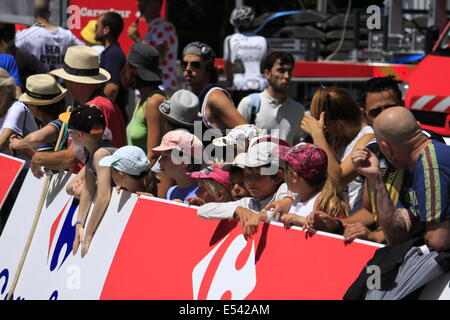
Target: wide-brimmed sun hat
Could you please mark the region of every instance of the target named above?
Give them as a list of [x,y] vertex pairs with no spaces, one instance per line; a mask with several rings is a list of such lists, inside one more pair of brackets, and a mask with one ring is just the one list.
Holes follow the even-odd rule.
[[25,92],[19,97],[19,101],[24,103],[29,104],[40,106],[49,105],[57,102],[63,99],[67,92],[67,90],[57,83],[56,79],[52,76],[47,74],[36,74],[28,77],[26,81],[26,87]]
[[67,49],[64,59],[63,67],[52,71],[50,73],[59,77],[65,80],[86,84],[98,84],[106,82],[112,78],[108,71],[99,67],[99,54],[92,48],[85,46],[72,46]]

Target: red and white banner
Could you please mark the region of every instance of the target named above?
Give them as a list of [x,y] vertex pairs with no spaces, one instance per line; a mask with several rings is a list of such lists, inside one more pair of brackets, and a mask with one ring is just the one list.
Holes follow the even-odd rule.
[[[138,1],[108,0],[95,1],[89,0],[70,0],[70,5],[74,5],[80,8],[79,13],[81,17],[80,22],[80,28],[71,28],[71,30],[80,40],[82,39],[80,33],[90,20],[96,20],[99,15],[107,11],[114,11],[120,14],[124,21],[124,29],[118,40],[126,56],[134,43],[127,34],[127,28],[138,19]],[[148,28],[145,20],[142,16],[138,24],[140,34],[142,39],[146,33]],[[165,0],[161,11],[163,17],[165,13]]]
[[[14,295],[14,299],[182,299],[190,300],[219,299],[340,299],[375,251],[381,245],[358,240],[345,246],[340,236],[322,233],[309,235],[297,228],[286,230],[279,223],[262,224],[254,237],[247,240],[242,236],[240,224],[235,220],[211,221],[199,218],[194,208],[160,199],[141,197],[125,192],[118,194],[113,190],[111,201],[91,244],[88,254],[82,259],[79,253],[72,255],[72,247],[77,217],[78,201],[67,195],[64,188],[72,176],[68,173],[62,173],[53,177],[49,192]],[[8,293],[31,226],[43,181],[35,178],[29,172],[25,181],[4,231],[0,238],[0,299],[4,299]],[[436,286],[431,296],[438,297],[442,290],[442,286]]]
[[13,185],[24,165],[26,161],[1,153],[0,154],[0,208],[1,208]]

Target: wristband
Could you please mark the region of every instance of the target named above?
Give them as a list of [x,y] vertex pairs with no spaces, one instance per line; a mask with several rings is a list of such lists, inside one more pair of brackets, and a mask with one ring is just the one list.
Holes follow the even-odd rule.
[[271,222],[273,218],[273,214],[274,210],[272,209],[268,210],[270,211],[265,211],[267,217],[265,222],[268,223],[270,223]]
[[75,226],[78,224],[82,225],[84,228],[84,222],[80,221],[77,221],[75,224]]

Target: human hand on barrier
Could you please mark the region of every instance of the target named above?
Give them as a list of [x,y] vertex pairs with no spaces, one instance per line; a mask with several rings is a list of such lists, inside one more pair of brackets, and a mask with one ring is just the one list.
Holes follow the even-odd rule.
[[198,197],[194,197],[192,198],[188,198],[187,200],[190,206],[193,205],[197,206],[201,206],[205,204],[206,202],[202,199]]
[[293,202],[293,199],[289,197],[279,200],[275,201],[266,206],[262,211],[268,211],[272,210],[274,215],[278,213],[283,214],[288,212]]
[[326,213],[321,211],[314,211],[306,217],[305,226],[304,224],[303,228],[305,231],[314,230],[319,230],[327,232],[335,232],[338,227],[338,223],[337,223],[336,219],[335,219]]
[[153,194],[144,192],[137,191],[136,193],[138,196],[142,196],[143,195],[151,197],[155,197]]
[[372,233],[366,226],[361,223],[357,222],[359,223],[345,224],[344,225],[345,229],[343,234],[344,238],[344,242],[349,243],[358,238],[359,239],[368,240],[372,240],[371,237]]
[[84,228],[82,224],[77,223],[76,226],[75,239],[74,237],[73,247],[72,251],[74,256],[77,252],[79,247],[79,244],[83,242],[84,238]]
[[242,227],[243,234],[245,238],[250,237],[250,238],[257,232],[259,223],[264,221],[264,216],[260,213],[253,213],[243,222]]
[[306,222],[306,218],[295,214],[289,213],[285,214],[282,214],[280,217],[280,222],[282,222],[284,224],[285,228],[291,228],[289,227],[293,225],[297,226],[302,227],[304,226]]
[[32,173],[35,177],[39,179],[43,177],[45,173],[44,172],[42,169],[42,167],[37,165],[33,165],[31,162],[30,166],[30,170],[31,168]]

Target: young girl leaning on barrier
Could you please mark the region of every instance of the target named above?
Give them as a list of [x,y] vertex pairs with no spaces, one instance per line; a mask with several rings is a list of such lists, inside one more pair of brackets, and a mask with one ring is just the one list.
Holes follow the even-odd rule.
[[150,162],[142,149],[136,146],[124,146],[116,151],[110,156],[106,156],[100,160],[99,165],[106,167],[111,167],[111,176],[116,186],[116,191],[124,190],[142,195],[142,194],[152,196],[157,195],[157,185],[158,181],[155,175],[149,170]]
[[286,163],[285,180],[291,192],[297,193],[296,198],[292,201],[285,199],[281,201],[277,201],[266,207],[264,211],[271,210],[280,214],[280,220],[287,227],[293,225],[304,227],[307,225],[307,218],[311,213],[320,212],[337,219],[347,217],[349,210],[349,205],[345,200],[342,192],[340,188],[332,178],[327,175],[327,155],[323,150],[313,144],[305,143],[299,143],[280,156]]

